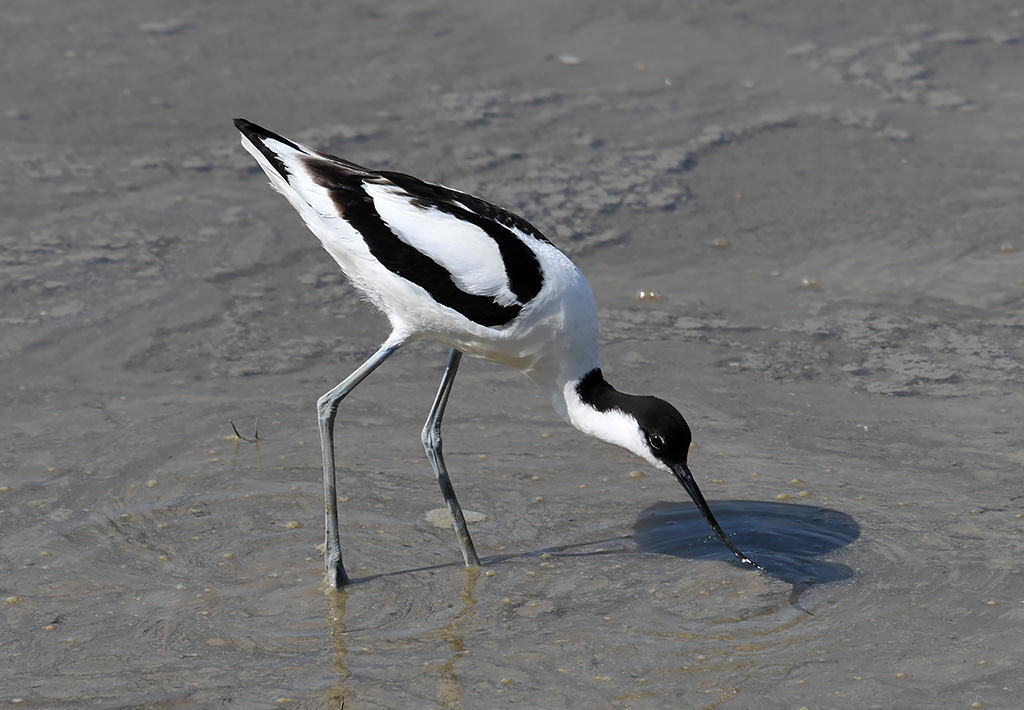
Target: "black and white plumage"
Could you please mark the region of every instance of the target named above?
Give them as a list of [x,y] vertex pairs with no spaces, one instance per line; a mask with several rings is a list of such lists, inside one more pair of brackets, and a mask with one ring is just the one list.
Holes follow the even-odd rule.
[[672,473],[680,481],[720,540],[742,561],[758,567],[733,545],[720,528],[686,465],[691,433],[686,421],[672,405],[654,397],[622,394],[606,383],[599,365],[596,305],[588,283],[575,265],[526,220],[479,198],[397,172],[370,170],[340,158],[315,151],[243,119],[235,119],[244,146],[267,174],[273,188],[283,194],[357,289],[389,318],[393,331],[378,351],[349,377],[318,400],[325,483],[327,538],[325,549],[329,582],[335,588],[349,581],[341,561],[335,489],[334,421],[339,402],[380,364],[403,345],[416,339],[434,339],[452,348],[449,364],[423,431],[423,442],[451,514],[467,566],[480,564],[441,454],[440,424],[462,353],[521,370],[543,390],[558,413],[579,430],[635,453],[655,467]]

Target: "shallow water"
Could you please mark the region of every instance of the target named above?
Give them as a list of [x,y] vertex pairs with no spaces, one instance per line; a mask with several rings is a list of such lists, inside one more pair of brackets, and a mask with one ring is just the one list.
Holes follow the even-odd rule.
[[[286,10],[272,3],[238,9],[149,3],[69,8],[13,1],[0,21],[9,89],[0,178],[0,443],[0,707],[247,707],[372,708],[763,708],[1020,707],[1024,609],[1021,413],[1024,409],[1024,248],[1021,204],[1024,16],[1004,3],[737,3],[620,6],[583,2],[467,11],[456,1],[362,9],[320,2]],[[595,289],[602,325],[602,361],[609,380],[627,391],[654,392],[676,403],[695,429],[690,466],[724,529],[768,574],[741,564],[718,542],[675,481],[566,427],[522,375],[479,362],[463,363],[446,418],[445,455],[463,506],[485,517],[470,527],[485,567],[465,570],[452,532],[427,521],[441,501],[418,436],[447,356],[439,346],[414,343],[357,390],[338,414],[344,557],[356,584],[337,594],[322,585],[322,491],[314,400],[376,349],[387,328],[369,312],[237,144],[229,119],[237,114],[363,163],[402,170],[475,192],[519,211],[574,256]],[[229,419],[248,437],[259,418],[259,444],[235,440]]]

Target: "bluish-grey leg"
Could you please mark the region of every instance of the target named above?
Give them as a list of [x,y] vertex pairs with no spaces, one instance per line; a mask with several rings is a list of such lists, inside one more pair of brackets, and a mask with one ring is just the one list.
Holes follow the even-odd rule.
[[328,582],[334,590],[350,582],[343,565],[340,546],[335,469],[334,428],[335,419],[340,402],[362,381],[402,345],[388,341],[372,356],[337,386],[319,398],[317,404],[323,461],[325,500],[326,535],[324,552]]
[[422,441],[428,458],[436,475],[443,497],[450,513],[466,566],[471,567],[481,565],[479,560],[462,511],[451,483],[442,455],[441,422],[462,355],[460,351],[453,349],[432,407],[422,432]]

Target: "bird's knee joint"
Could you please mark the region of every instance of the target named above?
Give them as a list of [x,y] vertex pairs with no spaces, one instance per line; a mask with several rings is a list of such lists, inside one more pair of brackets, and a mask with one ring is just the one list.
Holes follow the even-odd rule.
[[421,441],[425,449],[435,450],[441,447],[441,434],[439,428],[429,426],[425,426],[421,434]]
[[421,437],[421,441],[425,449],[436,449],[440,444],[440,437],[434,436],[432,432],[425,431]]
[[325,394],[317,400],[317,410],[319,419],[322,424],[330,424],[333,420],[337,412],[339,401],[334,399],[327,394]]

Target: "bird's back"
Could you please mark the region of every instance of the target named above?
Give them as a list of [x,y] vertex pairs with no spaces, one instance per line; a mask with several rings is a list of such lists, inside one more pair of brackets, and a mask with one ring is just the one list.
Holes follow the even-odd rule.
[[540,369],[551,370],[555,358],[562,368],[568,351],[587,362],[568,366],[574,370],[596,362],[597,321],[591,290],[574,264],[525,219],[479,198],[397,172],[371,170],[340,158],[313,150],[242,119],[236,119],[245,146],[267,174],[274,188],[284,194],[355,286],[390,319],[396,333],[409,339],[426,337],[439,340],[470,355],[506,364],[534,376]]

